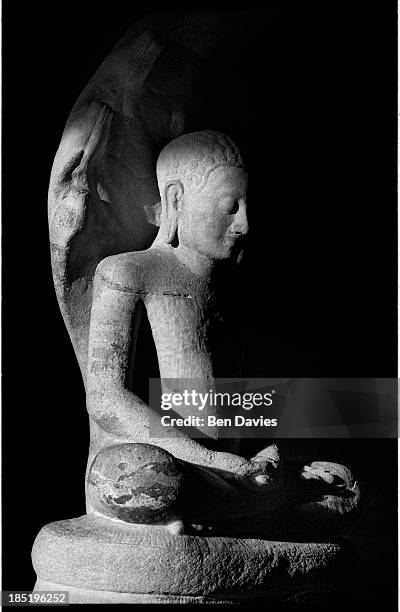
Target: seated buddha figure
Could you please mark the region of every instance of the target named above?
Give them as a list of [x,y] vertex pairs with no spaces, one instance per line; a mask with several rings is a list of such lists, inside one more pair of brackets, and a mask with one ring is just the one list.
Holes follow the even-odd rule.
[[[284,518],[293,526],[304,524],[305,517],[312,517],[315,527],[319,520],[322,532],[340,530],[343,521],[358,504],[359,488],[347,467],[323,461],[307,466],[286,462],[276,444],[270,444],[250,458],[240,456],[237,441],[219,436],[217,427],[205,425],[198,439],[172,426],[163,434],[160,430],[160,413],[141,399],[134,391],[135,364],[140,360],[137,338],[142,314],[146,312],[155,345],[161,379],[180,381],[195,380],[201,389],[212,390],[218,371],[218,357],[224,354],[221,329],[225,323],[218,309],[218,288],[222,274],[235,268],[240,259],[248,237],[247,197],[248,175],[243,158],[236,144],[226,135],[211,130],[182,135],[171,142],[161,152],[157,164],[157,177],[161,201],[159,234],[149,249],[107,257],[100,262],[95,273],[90,327],[87,378],[87,407],[90,419],[91,439],[87,477],[87,509],[117,521],[164,525],[175,534],[207,531],[237,535],[245,533],[271,537],[283,536]],[[201,414],[205,418],[218,413],[218,407],[207,405]],[[226,349],[226,359],[233,364],[229,377],[238,376],[230,350]]]

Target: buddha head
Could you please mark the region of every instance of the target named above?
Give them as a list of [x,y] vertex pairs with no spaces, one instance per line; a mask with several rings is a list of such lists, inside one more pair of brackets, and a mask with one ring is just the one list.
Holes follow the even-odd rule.
[[158,241],[174,246],[181,245],[212,260],[224,260],[241,251],[243,239],[248,232],[247,209],[247,175],[242,157],[235,143],[224,134],[213,131],[203,131],[185,134],[172,141],[161,151],[157,164],[157,177],[161,200],[161,220]]

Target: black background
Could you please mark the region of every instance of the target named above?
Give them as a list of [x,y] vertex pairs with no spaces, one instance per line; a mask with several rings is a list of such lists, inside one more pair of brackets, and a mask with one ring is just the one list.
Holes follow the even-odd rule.
[[[247,146],[252,183],[252,246],[245,266],[248,298],[243,308],[243,327],[251,339],[254,375],[309,377],[396,377],[396,15],[394,3],[316,2],[272,2],[267,7],[272,24],[248,73],[253,86],[250,96],[243,95],[243,84],[238,83],[238,95],[243,103],[243,114],[235,119],[227,111],[226,128],[236,126],[239,139],[251,133]],[[14,3],[4,2],[3,235],[3,572],[3,589],[32,589],[35,580],[29,557],[35,535],[46,522],[84,514],[84,475],[88,443],[88,426],[79,370],[58,308],[52,284],[47,229],[47,188],[52,163],[67,116],[86,83],[129,25],[157,7],[140,8],[118,1],[103,7],[96,3],[58,2],[51,5]],[[379,479],[390,517],[395,504],[395,441],[346,441],[345,454],[373,479]],[[386,569],[378,573],[378,587],[373,589],[380,599],[389,595],[383,574],[389,575],[395,564],[388,552]]]

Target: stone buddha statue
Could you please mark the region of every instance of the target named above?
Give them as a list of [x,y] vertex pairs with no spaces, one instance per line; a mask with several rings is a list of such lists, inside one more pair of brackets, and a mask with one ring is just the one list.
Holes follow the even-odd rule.
[[[197,594],[194,599],[183,579],[165,601],[234,601],[236,595],[227,584],[221,597],[215,596],[215,582],[204,583],[204,568],[193,567],[194,559],[185,539],[202,540],[213,549],[213,563],[220,564],[224,556],[233,554],[241,564],[244,551],[235,549],[240,535],[248,545],[257,542],[250,556],[261,556],[265,560],[277,557],[268,539],[292,538],[297,541],[310,532],[309,519],[313,521],[313,539],[336,537],[357,509],[360,495],[358,485],[347,467],[323,461],[304,466],[284,461],[276,444],[269,445],[251,458],[239,456],[234,440],[221,438],[213,427],[205,427],[205,439],[194,439],[174,427],[165,435],[155,436],[160,416],[133,391],[139,318],[145,308],[155,342],[161,377],[183,382],[194,378],[208,390],[214,382],[213,327],[223,325],[216,300],[219,275],[226,265],[235,266],[241,255],[248,231],[247,208],[247,172],[239,149],[229,137],[213,130],[180,135],[162,150],[156,166],[161,199],[160,232],[150,248],[107,257],[100,262],[95,271],[88,343],[86,388],[91,435],[87,477],[87,516],[47,525],[36,539],[33,556],[39,578],[36,589],[68,589],[73,602],[162,601],[169,589],[158,570],[159,595],[152,596],[154,585],[147,566],[134,574],[125,560],[146,557],[156,542],[171,563],[181,553],[190,570],[198,572]],[[337,545],[315,543],[315,567],[338,554]],[[288,550],[298,566],[299,544],[285,545],[282,563],[287,563]],[[255,584],[259,578],[259,560],[252,559]],[[219,551],[221,541],[231,542],[232,550]],[[207,406],[204,414],[215,412],[215,407]],[[225,576],[217,575],[218,585]],[[95,566],[88,556],[97,558]]]
[[[237,439],[220,438],[218,428],[204,425],[196,438],[175,427],[161,433],[159,409],[148,404],[136,390],[141,357],[139,337],[143,321],[147,316],[156,350],[161,381],[171,378],[183,387],[189,379],[210,390],[216,376],[240,376],[240,357],[235,356],[235,341],[227,349],[221,339],[235,336],[224,332],[225,316],[219,300],[222,278],[234,276],[248,237],[247,198],[248,175],[243,157],[231,138],[219,132],[187,130],[195,66],[211,58],[220,40],[230,52],[230,42],[248,31],[243,14],[204,13],[184,16],[161,14],[134,26],[91,80],[71,113],[54,163],[49,192],[49,212],[53,275],[60,308],[81,368],[90,423],[90,445],[86,479],[86,512],[82,517],[57,521],[45,526],[37,536],[32,553],[38,590],[68,590],[71,603],[170,603],[234,602],[257,597],[283,598],[333,589],[344,578],[352,555],[338,537],[358,511],[360,493],[356,480],[345,466],[320,460],[309,465],[287,461],[278,444],[266,444],[264,448],[243,456]],[[206,405],[203,414],[217,415],[217,407]]]
[[[87,367],[87,404],[91,426],[91,443],[89,457],[87,490],[88,510],[133,523],[166,524],[175,533],[184,533],[194,523],[199,530],[205,523],[209,529],[221,528],[229,520],[246,516],[246,530],[253,529],[260,535],[273,534],[270,520],[267,528],[252,524],[252,516],[269,515],[277,509],[308,503],[316,519],[321,496],[334,496],[337,508],[328,503],[332,516],[336,511],[340,518],[357,504],[358,489],[347,469],[336,464],[319,463],[304,467],[280,465],[279,448],[272,444],[249,460],[232,452],[236,440],[218,439],[217,427],[205,427],[206,436],[217,442],[212,450],[205,444],[172,427],[165,436],[153,437],[160,416],[133,392],[134,363],[141,358],[135,351],[141,308],[146,310],[157,352],[161,379],[194,380],[205,390],[213,387],[215,364],[212,327],[223,325],[216,301],[219,272],[240,258],[249,227],[247,217],[247,173],[239,149],[230,138],[218,132],[205,131],[181,135],[162,150],[157,163],[157,177],[161,197],[160,232],[149,249],[108,257],[101,261],[95,272]],[[206,406],[203,414],[204,420],[216,407]]]

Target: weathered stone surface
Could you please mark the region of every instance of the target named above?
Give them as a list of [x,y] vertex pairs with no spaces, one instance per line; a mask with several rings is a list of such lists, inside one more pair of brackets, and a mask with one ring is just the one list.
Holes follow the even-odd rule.
[[342,545],[330,543],[306,543],[270,542],[261,540],[188,536],[172,536],[161,527],[131,525],[113,522],[98,516],[84,516],[79,518],[52,523],[43,528],[37,537],[32,555],[39,582],[47,581],[77,588],[123,593],[171,595],[182,597],[255,597],[265,594],[281,596],[294,592],[321,591],[332,588],[343,578],[352,558]]
[[88,478],[88,494],[94,509],[102,514],[132,523],[165,523],[180,518],[182,511],[180,506],[183,495],[183,470],[178,461],[173,458],[170,454],[155,446],[127,444],[114,447],[108,447],[102,450],[96,457],[91,467]]

